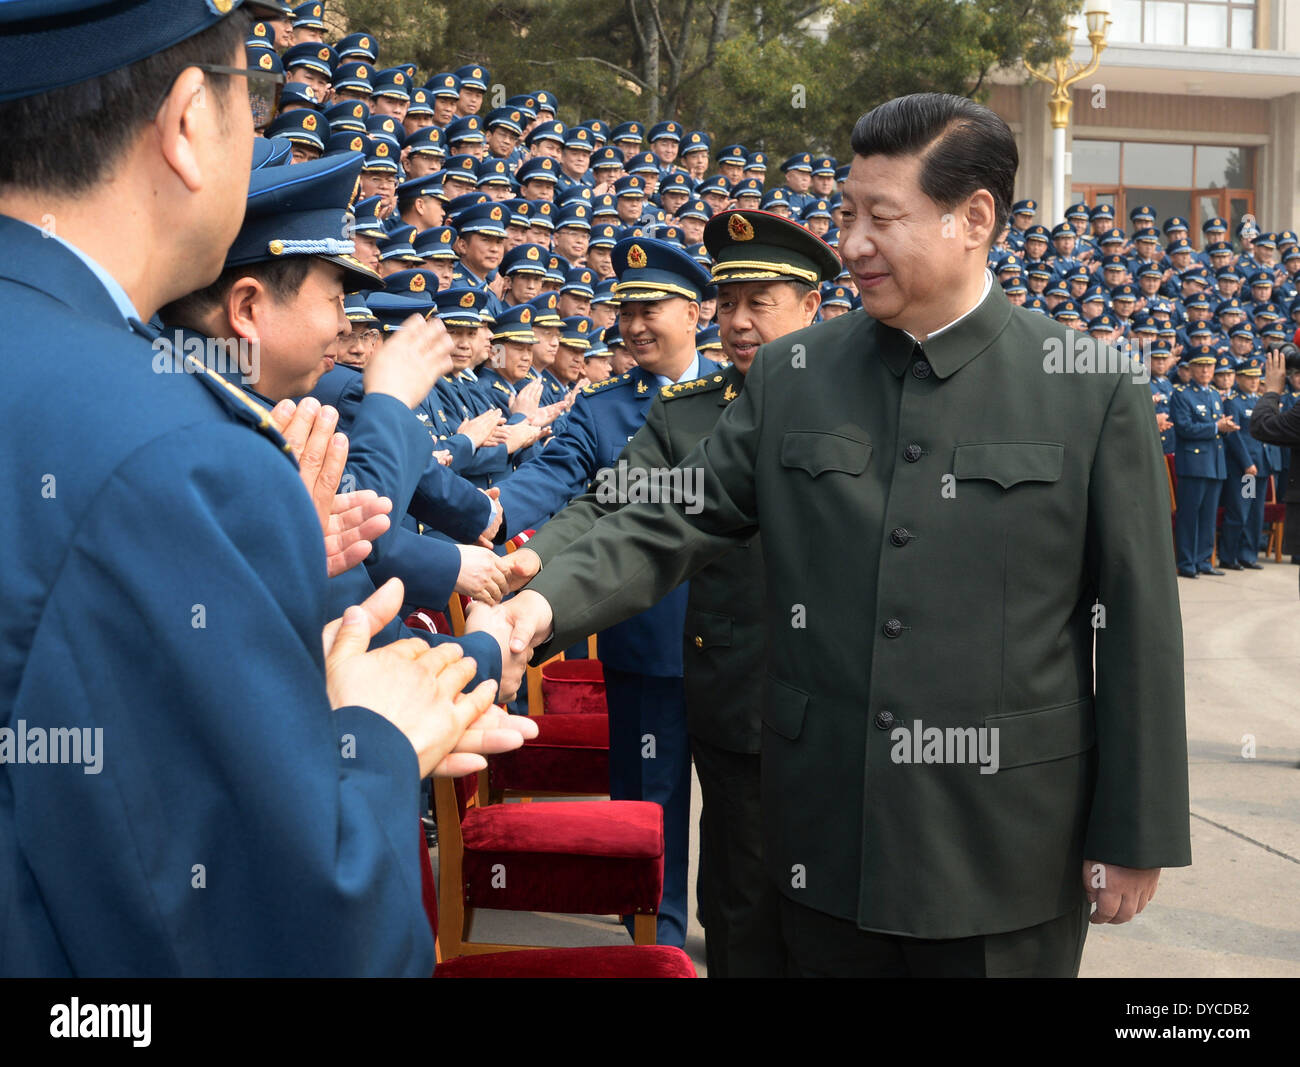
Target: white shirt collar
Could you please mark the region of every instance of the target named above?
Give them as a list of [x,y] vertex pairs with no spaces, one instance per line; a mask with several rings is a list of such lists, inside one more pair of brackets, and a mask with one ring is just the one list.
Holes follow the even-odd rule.
[[700,375],[700,360],[698,350],[691,363],[686,369],[682,376],[674,380],[665,375],[655,375],[657,383],[660,387],[697,379]]
[[[970,308],[953,320],[939,328],[930,332],[928,336],[927,341],[951,329],[975,311],[983,302],[988,295],[994,280],[991,271],[986,267],[984,274],[982,291],[978,299]],[[916,338],[904,329],[904,333],[915,342]]]

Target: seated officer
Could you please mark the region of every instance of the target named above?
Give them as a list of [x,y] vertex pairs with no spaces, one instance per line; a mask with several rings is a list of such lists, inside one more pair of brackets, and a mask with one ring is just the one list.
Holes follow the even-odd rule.
[[1222,576],[1223,572],[1211,566],[1218,504],[1226,470],[1223,437],[1239,428],[1232,418],[1224,414],[1222,398],[1211,382],[1217,360],[1213,349],[1206,346],[1189,351],[1187,362],[1193,378],[1190,384],[1176,386],[1170,400],[1170,412],[1176,431],[1177,510],[1175,517],[1176,560],[1178,576],[1194,579],[1201,574]]

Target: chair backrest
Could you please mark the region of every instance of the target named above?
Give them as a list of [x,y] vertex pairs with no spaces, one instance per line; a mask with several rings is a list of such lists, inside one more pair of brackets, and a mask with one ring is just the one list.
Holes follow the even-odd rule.
[[602,663],[593,659],[569,659],[545,664],[541,667],[541,686],[544,710],[548,714],[607,714],[606,690]]
[[469,599],[453,592],[448,603],[447,617],[450,621],[453,635],[460,637],[465,634],[466,624],[465,617]]

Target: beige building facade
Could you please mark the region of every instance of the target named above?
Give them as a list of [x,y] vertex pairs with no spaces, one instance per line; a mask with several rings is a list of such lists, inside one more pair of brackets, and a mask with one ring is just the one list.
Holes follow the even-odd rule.
[[[1250,212],[1265,230],[1300,229],[1300,0],[1259,0],[1255,3],[1203,0],[1109,0],[1111,27],[1098,71],[1075,86],[1066,144],[1066,205],[1052,204],[1052,131],[1047,101],[1051,87],[1003,73],[988,102],[1015,130],[1021,159],[1016,196],[1040,201],[1038,221],[1052,225],[1070,203],[1113,204],[1118,224],[1128,229],[1128,211],[1138,204],[1152,204],[1161,220],[1176,214],[1190,219],[1193,244],[1200,244],[1200,222],[1217,214],[1234,225]],[[1092,53],[1082,33],[1075,47],[1075,60],[1085,64]]]

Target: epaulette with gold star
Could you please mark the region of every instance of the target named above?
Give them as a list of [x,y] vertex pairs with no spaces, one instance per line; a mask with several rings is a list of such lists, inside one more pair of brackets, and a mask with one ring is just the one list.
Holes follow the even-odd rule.
[[622,383],[626,383],[631,381],[631,373],[627,372],[622,375],[618,375],[590,384],[583,389],[583,395],[591,395],[608,387]]
[[499,381],[493,381],[493,387],[498,389],[510,396],[514,395],[511,390]]
[[692,395],[710,392],[722,387],[726,379],[721,373],[667,386],[661,388],[660,395],[665,401],[687,395]]

